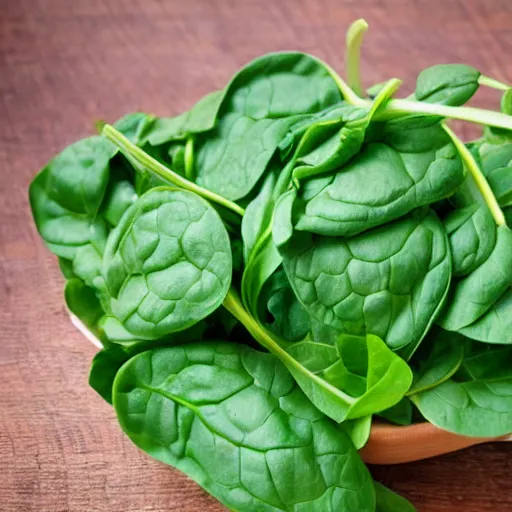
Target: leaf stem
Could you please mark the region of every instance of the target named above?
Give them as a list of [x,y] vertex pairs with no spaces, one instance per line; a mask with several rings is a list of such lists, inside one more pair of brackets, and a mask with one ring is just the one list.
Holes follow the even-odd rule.
[[507,91],[510,87],[510,86],[502,82],[492,78],[482,75],[479,76],[478,82],[480,85],[499,90],[503,91]]
[[186,179],[190,180],[194,180],[194,141],[193,137],[189,137],[186,142],[185,146],[184,159],[184,163],[185,173]]
[[345,62],[346,74],[348,85],[356,95],[360,96],[364,95],[360,71],[360,54],[361,46],[363,42],[364,36],[368,28],[367,22],[363,19],[359,19],[352,23],[347,32],[346,37],[346,45]]
[[215,193],[203,188],[188,180],[182,177],[156,160],[140,148],[132,143],[122,134],[110,125],[107,124],[103,127],[102,134],[104,136],[119,148],[121,152],[132,158],[141,166],[149,172],[154,174],[167,181],[186,190],[193,192],[208,200],[223,206],[242,216],[244,215],[244,209],[227,199]]
[[[390,99],[376,114],[374,119],[381,121],[392,119],[401,116],[399,115],[418,114],[429,115],[461,120],[484,125],[492,126],[508,130],[512,130],[512,116],[501,113],[478,108],[466,107],[455,107],[443,105],[403,99]],[[362,100],[366,106],[371,106],[371,101],[367,100]]]
[[457,149],[468,171],[474,180],[488,207],[495,221],[498,226],[506,224],[505,217],[491,188],[485,177],[471,153],[465,145],[450,128],[443,124],[443,128],[448,135],[449,135]]
[[[356,400],[339,389],[319,377],[303,366],[281,347],[265,329],[247,311],[243,306],[235,290],[232,287],[228,292],[223,302],[223,307],[241,322],[252,336],[265,348],[283,362],[293,375],[295,371],[306,376],[326,391],[342,399],[345,403],[350,405],[356,402]],[[298,384],[302,387],[301,383]]]

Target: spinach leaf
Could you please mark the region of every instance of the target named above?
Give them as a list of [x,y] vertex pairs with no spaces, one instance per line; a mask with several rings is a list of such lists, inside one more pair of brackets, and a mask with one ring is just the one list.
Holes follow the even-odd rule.
[[197,134],[208,131],[214,128],[219,108],[224,97],[225,91],[219,90],[208,94],[200,100],[189,110],[178,116],[169,118],[155,118],[151,124],[146,126],[140,137],[140,145],[147,143],[153,146],[158,146],[173,141],[186,139],[189,135]]
[[372,416],[368,415],[360,418],[345,421],[340,425],[349,437],[357,450],[359,450],[365,446],[370,436],[372,423]]
[[497,437],[512,432],[512,371],[509,365],[503,363],[512,360],[512,347],[493,346],[467,340],[464,347],[464,359],[457,373],[450,379],[432,389],[412,395],[411,398],[422,414],[428,421],[441,428],[462,435],[482,437]]
[[298,298],[312,317],[325,325],[346,333],[359,334],[367,332],[379,336],[394,350],[401,350],[403,357],[410,357],[425,335],[442,305],[450,283],[451,261],[446,234],[435,214],[421,212],[349,239],[327,237],[296,232],[288,243],[279,247],[288,279]]
[[377,505],[376,512],[416,512],[416,508],[407,500],[401,496],[395,493],[388,488],[377,482],[374,482],[374,485],[376,496]]
[[115,122],[113,126],[133,143],[137,144],[141,143],[144,133],[155,120],[155,117],[142,112],[137,112],[135,113],[127,114]]
[[335,172],[312,179],[305,183],[293,210],[293,224],[297,230],[332,236],[350,236],[401,217],[417,207],[437,201],[453,193],[464,179],[463,167],[454,146],[437,120],[407,118],[385,123],[375,123],[365,145],[355,157]]
[[339,88],[329,69],[322,63],[309,55],[298,53],[277,53],[263,56],[250,63],[237,73],[228,86],[218,114],[218,121],[214,131],[206,136],[198,137],[196,171],[198,184],[233,201],[243,198],[250,192],[263,174],[283,137],[287,134],[289,128],[303,117],[316,113],[342,100]]
[[427,335],[425,340],[416,353],[410,363],[413,370],[414,376],[412,386],[406,395],[411,395],[423,391],[434,388],[451,378],[458,370],[462,364],[464,355],[463,350],[463,345],[464,337],[457,333],[449,332],[434,326]]
[[355,400],[347,400],[349,406],[346,417],[350,419],[363,417],[389,408],[399,402],[408,390],[412,381],[412,374],[407,364],[389,349],[383,341],[376,336],[370,334],[365,337],[346,335],[341,335],[334,346],[309,340],[288,345],[287,351],[297,362],[333,386],[341,390]]
[[437,321],[440,326],[449,331],[457,331],[473,323],[487,312],[512,283],[512,231],[506,226],[502,225],[497,228],[496,243],[489,257],[469,275],[455,282],[450,291],[449,297],[446,305]]
[[496,228],[494,219],[487,206],[475,202],[470,205],[462,208],[458,208],[449,213],[443,222],[449,238],[453,264],[453,275],[458,276],[463,276],[471,273],[488,259],[496,245]]
[[391,97],[401,83],[396,80],[391,80],[385,84],[369,107],[358,107],[344,102],[338,107],[329,111],[328,120],[324,116],[319,120],[312,118],[307,129],[302,137],[293,157],[294,163],[293,178],[296,182],[339,168],[351,159],[360,149],[365,139],[366,132],[374,115],[382,104]]
[[32,212],[38,231],[49,249],[59,257],[73,260],[78,250],[88,246],[101,252],[105,244],[107,233],[107,226],[104,220],[97,215],[106,192],[110,172],[109,163],[116,150],[111,144],[100,137],[91,137],[79,141],[68,147],[50,161],[46,167],[39,173],[30,185],[29,195]]
[[222,302],[231,282],[232,262],[229,238],[218,214],[208,203],[193,193],[179,189],[162,187],[150,190],[133,204],[109,236],[103,259],[103,273],[110,299],[110,310],[129,333],[149,339],[155,339],[176,331],[184,330],[214,311]]
[[480,72],[473,67],[463,64],[443,64],[430,67],[422,71],[418,77],[415,92],[415,98],[420,101],[455,106],[460,106],[467,102],[475,93],[479,87]]
[[375,508],[375,497],[371,478],[350,441],[337,424],[326,418],[313,407],[281,364],[270,355],[256,352],[246,347],[223,343],[203,343],[187,346],[147,351],[133,358],[121,368],[115,379],[113,395],[115,409],[122,428],[134,443],[156,459],[176,467],[200,484],[226,506],[241,512],[258,510],[275,511],[315,510],[373,512]]
[[95,290],[85,285],[81,280],[73,278],[66,282],[64,295],[68,310],[80,320],[86,328],[90,330],[95,337],[101,340],[102,343],[107,343],[100,327],[100,321],[104,314],[104,312]]
[[464,328],[460,329],[460,333],[472,339],[488,343],[499,344],[512,344],[512,289],[508,288],[506,292],[495,302],[488,311],[477,320]]
[[293,342],[303,340],[310,330],[310,325],[309,316],[297,299],[289,283],[284,270],[281,266],[271,277],[268,281],[266,286],[267,290],[262,293],[263,298],[266,302],[268,311],[273,319],[269,323],[269,328],[280,337],[288,341]]
[[412,424],[413,420],[413,409],[412,404],[408,398],[405,397],[393,406],[379,413],[378,416],[392,423],[397,425],[406,426]]
[[112,404],[112,388],[115,377],[117,373],[122,366],[130,357],[124,349],[120,345],[113,344],[108,349],[104,349],[98,352],[93,358],[89,374],[89,384],[107,403]]

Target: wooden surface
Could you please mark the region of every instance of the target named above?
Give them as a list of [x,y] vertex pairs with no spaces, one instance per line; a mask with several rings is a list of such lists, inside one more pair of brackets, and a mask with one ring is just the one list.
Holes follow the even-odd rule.
[[[27,204],[27,186],[36,171],[58,150],[92,131],[92,122],[100,118],[111,121],[125,113],[139,109],[164,115],[177,114],[212,89],[222,87],[238,67],[259,54],[272,50],[293,49],[311,52],[341,68],[345,29],[352,20],[363,15],[372,25],[364,51],[364,71],[367,84],[398,75],[410,82],[404,86],[410,92],[417,71],[436,62],[460,61],[472,64],[498,79],[512,82],[512,0],[267,0],[159,0],[0,0],[0,502],[1,512],[130,511],[221,511],[221,507],[181,474],[144,456],[121,434],[111,409],[87,386],[87,371],[95,349],[73,329],[63,308],[62,283],[56,261],[43,246],[34,229]],[[376,477],[413,500],[421,512],[512,511],[512,446],[495,443],[425,462],[387,468],[372,468]],[[483,106],[490,106],[498,98],[491,92],[480,96]]]

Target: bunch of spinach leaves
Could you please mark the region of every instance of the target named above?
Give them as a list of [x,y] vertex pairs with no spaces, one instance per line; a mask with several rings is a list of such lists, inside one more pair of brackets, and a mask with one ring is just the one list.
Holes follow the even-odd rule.
[[[347,83],[326,63],[303,53],[274,53],[260,57],[240,70],[223,90],[211,93],[182,115],[166,119],[135,112],[100,128],[100,134],[75,142],[50,161],[31,183],[29,193],[34,220],[42,239],[57,257],[66,280],[65,297],[68,308],[103,345],[92,361],[89,383],[116,411],[121,427],[137,446],[156,458],[182,470],[232,510],[244,511],[399,511],[414,507],[373,481],[355,451],[367,442],[373,416],[404,426],[419,417],[449,431],[470,436],[498,436],[512,432],[512,317],[512,92],[507,86],[461,64],[435,66],[420,73],[415,93],[407,99],[394,98],[402,82],[396,78],[370,88],[365,96],[359,73],[359,49],[366,24],[360,20],[350,28],[347,38]],[[464,107],[481,85],[504,90],[500,113]],[[481,138],[465,145],[446,124],[451,118],[478,123],[485,127]]]

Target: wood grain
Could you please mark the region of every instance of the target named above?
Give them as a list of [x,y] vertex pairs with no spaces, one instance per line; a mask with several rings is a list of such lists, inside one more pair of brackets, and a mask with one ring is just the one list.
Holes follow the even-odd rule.
[[[364,50],[364,74],[368,84],[396,75],[406,80],[405,89],[411,91],[418,70],[436,62],[464,61],[503,81],[512,82],[512,2],[508,0],[277,0],[165,0],[0,0],[0,8],[0,362],[0,508],[1,512],[134,511],[219,511],[223,509],[183,475],[142,455],[120,432],[111,409],[87,386],[88,364],[95,350],[73,329],[63,309],[62,282],[55,259],[45,250],[32,224],[27,202],[27,186],[34,174],[55,152],[91,131],[94,119],[111,120],[138,109],[169,116],[187,108],[211,89],[222,87],[238,67],[257,55],[272,50],[295,49],[311,52],[340,68],[342,61],[345,28],[355,18],[364,16],[372,26]],[[372,470],[377,478],[413,500],[421,512],[479,512],[512,510],[510,478],[512,446],[494,443],[425,462]],[[482,106],[496,105],[497,96],[491,91],[479,96]]]

